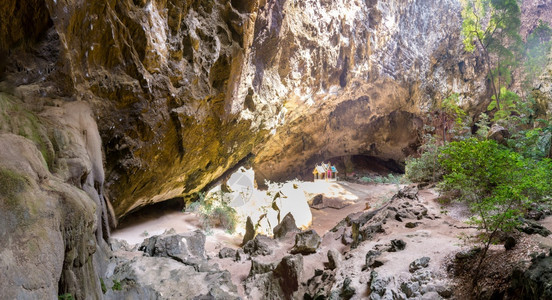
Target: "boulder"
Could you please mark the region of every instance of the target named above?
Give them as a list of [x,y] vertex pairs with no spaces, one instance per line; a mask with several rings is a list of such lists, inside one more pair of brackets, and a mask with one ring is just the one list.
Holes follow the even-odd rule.
[[218,255],[220,259],[221,258],[235,258],[237,253],[236,250],[228,247],[224,247],[224,248],[220,250]]
[[544,237],[546,237],[551,234],[551,231],[546,228],[537,222],[532,220],[529,220],[525,219],[518,229],[525,233],[530,234],[538,234]]
[[298,290],[300,277],[303,269],[303,257],[300,255],[286,255],[281,261],[274,270],[274,274],[275,278],[277,278],[286,298],[290,298],[294,292]]
[[356,291],[356,289],[351,285],[352,281],[349,277],[346,277],[343,282],[343,283],[340,294],[339,294],[341,299],[345,299],[346,300],[350,299],[355,295]]
[[301,231],[297,228],[295,220],[292,214],[288,213],[277,226],[275,226],[273,230],[274,238],[276,238],[280,239],[285,237],[288,233],[295,232],[299,232]]
[[404,250],[406,246],[406,242],[402,241],[404,240],[397,239],[393,239],[395,240],[391,240],[391,248],[387,251],[392,252],[394,252]]
[[487,139],[494,140],[498,143],[503,145],[507,145],[507,140],[510,136],[510,135],[509,131],[505,128],[497,124],[493,124],[489,131],[487,135]]
[[334,249],[331,249],[327,251],[328,263],[327,265],[328,269],[333,270],[339,267],[341,263],[341,255],[338,251]]
[[246,229],[243,240],[242,241],[242,245],[244,245],[255,237],[256,234],[254,225],[250,217],[248,215],[246,222]]
[[518,298],[539,300],[552,299],[552,256],[543,256],[533,259],[530,267],[525,271],[520,270],[518,269],[513,272],[512,277],[512,286],[518,293]]
[[407,186],[401,189],[397,192],[396,197],[402,198],[406,198],[414,200],[417,200],[418,198],[418,189],[416,186],[412,185],[408,186]]
[[168,257],[179,261],[185,264],[198,265],[207,259],[205,251],[205,243],[206,237],[201,231],[197,230],[196,231],[182,234],[167,234],[146,238],[137,250],[142,251],[148,256],[155,257]]
[[376,250],[369,250],[366,255],[365,261],[365,265],[363,268],[363,270],[365,270],[369,268],[372,268],[375,262],[377,257],[381,255],[381,252]]
[[294,247],[291,249],[291,253],[294,254],[300,253],[301,254],[308,254],[315,253],[320,245],[321,241],[320,236],[316,232],[316,231],[311,229],[297,234],[295,238],[295,242]]
[[[212,268],[205,271],[199,271],[195,268],[168,257],[152,257],[145,256],[133,258],[120,263],[116,266],[112,276],[104,280],[109,288],[103,298],[108,299],[204,299],[239,299],[237,288],[232,282],[230,273]],[[119,287],[114,288],[116,282]]]
[[505,241],[504,244],[504,246],[506,250],[510,250],[514,248],[515,247],[517,242],[516,241],[514,237],[510,236],[508,236]]
[[256,259],[252,259],[251,262],[251,266],[250,271],[248,277],[251,277],[258,274],[262,274],[274,271],[276,264],[274,263],[268,263],[262,262]]
[[264,235],[257,235],[254,239],[247,242],[243,247],[243,251],[247,254],[254,256],[260,256],[271,255],[273,252],[272,248],[275,246],[275,241]]
[[409,267],[409,271],[412,273],[420,269],[425,268],[428,266],[430,259],[429,257],[423,257],[418,259],[417,259],[410,264]]
[[420,288],[420,284],[417,282],[406,281],[406,282],[401,283],[400,288],[400,289],[406,296],[410,298],[415,296],[416,292],[417,294]]

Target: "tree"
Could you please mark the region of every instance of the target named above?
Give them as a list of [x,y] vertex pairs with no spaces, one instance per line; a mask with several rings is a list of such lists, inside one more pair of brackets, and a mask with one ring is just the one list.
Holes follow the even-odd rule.
[[520,10],[517,0],[463,0],[463,7],[462,15],[463,19],[462,32],[464,37],[463,41],[466,51],[470,52],[479,51],[485,60],[489,80],[493,94],[492,100],[496,102],[496,107],[501,110],[501,88],[510,84],[512,80],[512,70],[517,64],[517,57],[520,51],[522,43],[519,33],[520,23]]
[[438,161],[445,172],[440,187],[443,191],[449,191],[459,195],[459,200],[466,203],[474,215],[471,221],[478,226],[482,233],[480,237],[483,245],[483,251],[477,267],[474,282],[478,279],[478,275],[489,248],[498,232],[505,232],[513,230],[518,224],[522,215],[531,203],[545,199],[552,193],[552,184],[549,179],[552,174],[552,163],[546,159],[540,161],[528,158],[503,146],[498,144],[493,140],[479,140],[473,138],[461,141],[453,142],[444,147]]

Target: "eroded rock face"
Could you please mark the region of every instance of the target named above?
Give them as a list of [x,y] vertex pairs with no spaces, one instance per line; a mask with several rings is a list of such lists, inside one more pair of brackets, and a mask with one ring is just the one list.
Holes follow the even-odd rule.
[[[418,0],[406,3],[399,1],[267,1],[191,1],[179,0],[157,1],[97,1],[93,3],[25,0],[20,5],[33,4],[42,8],[40,18],[31,14],[20,21],[30,23],[35,18],[46,21],[37,24],[35,41],[23,51],[11,51],[6,66],[6,78],[19,88],[20,92],[43,101],[50,99],[75,99],[87,101],[94,109],[103,141],[106,163],[106,186],[117,216],[122,216],[144,205],[196,192],[251,154],[256,155],[254,161],[260,178],[280,179],[299,172],[316,160],[339,155],[359,153],[400,161],[417,146],[416,130],[423,125],[417,116],[433,99],[450,92],[485,91],[475,74],[475,59],[448,59],[458,54],[459,5],[457,0],[439,1]],[[16,34],[2,39],[2,44],[14,47],[20,38]],[[15,0],[9,0],[4,6],[14,5]],[[7,16],[8,24],[15,22]]]
[[[19,93],[47,106],[56,101],[81,100],[90,103],[97,117],[106,163],[106,190],[118,218],[147,204],[196,193],[234,166],[247,160],[253,161],[258,178],[275,180],[308,175],[304,171],[316,162],[339,156],[360,154],[400,162],[418,147],[418,131],[423,125],[419,115],[441,99],[457,91],[465,108],[487,107],[481,100],[487,95],[482,59],[464,53],[460,38],[460,0],[370,1],[288,1],[282,0],[208,1],[172,0],[162,1],[102,0],[93,2],[42,0],[5,0],[0,29],[0,50],[8,59],[0,63],[0,70]],[[540,4],[536,0],[524,6],[524,20],[534,20]],[[531,31],[532,21],[523,30]],[[17,10],[20,6],[37,8]]]

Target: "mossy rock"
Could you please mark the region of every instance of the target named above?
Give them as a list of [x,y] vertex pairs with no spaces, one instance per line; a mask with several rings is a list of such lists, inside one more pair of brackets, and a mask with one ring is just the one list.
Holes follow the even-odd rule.
[[37,115],[31,111],[25,108],[25,103],[13,96],[4,93],[0,93],[0,132],[7,132],[19,135],[29,139],[33,141],[42,154],[46,163],[48,168],[52,167],[55,155],[53,147],[48,137],[47,132],[44,126]]
[[5,197],[11,201],[15,201],[14,199],[16,195],[24,191],[28,187],[28,182],[27,178],[11,170],[3,168],[0,168],[0,195]]

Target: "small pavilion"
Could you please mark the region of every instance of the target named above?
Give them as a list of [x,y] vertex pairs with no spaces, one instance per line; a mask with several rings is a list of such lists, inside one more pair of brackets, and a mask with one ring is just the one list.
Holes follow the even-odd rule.
[[319,180],[332,181],[336,181],[337,179],[337,174],[338,172],[335,166],[332,166],[330,162],[326,163],[321,163],[320,165],[316,165],[313,171],[314,179],[315,181]]

